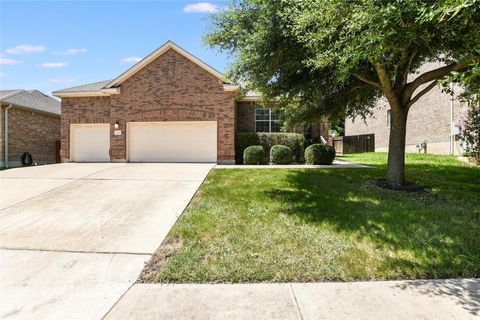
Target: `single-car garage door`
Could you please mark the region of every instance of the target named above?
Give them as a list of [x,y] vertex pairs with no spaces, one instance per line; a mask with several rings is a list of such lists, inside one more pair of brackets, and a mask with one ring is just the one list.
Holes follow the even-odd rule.
[[70,132],[71,140],[70,147],[71,161],[82,162],[106,162],[110,161],[109,148],[110,150],[110,124],[72,124]]
[[127,124],[127,128],[128,160],[132,162],[217,162],[217,125],[216,121],[179,121],[177,122],[131,122]]

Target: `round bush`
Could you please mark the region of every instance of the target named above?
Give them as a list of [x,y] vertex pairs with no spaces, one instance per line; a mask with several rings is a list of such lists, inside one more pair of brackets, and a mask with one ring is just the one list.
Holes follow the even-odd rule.
[[244,164],[249,165],[254,165],[261,164],[263,160],[264,156],[264,150],[262,146],[258,145],[253,145],[255,146],[250,146],[245,149],[243,154],[243,158]]
[[304,156],[307,164],[322,165],[328,165],[332,164],[336,154],[335,150],[332,146],[321,144],[313,144],[306,148]]
[[275,145],[271,147],[270,152],[270,162],[274,164],[288,164],[292,163],[292,152],[290,148],[286,146],[282,145]]

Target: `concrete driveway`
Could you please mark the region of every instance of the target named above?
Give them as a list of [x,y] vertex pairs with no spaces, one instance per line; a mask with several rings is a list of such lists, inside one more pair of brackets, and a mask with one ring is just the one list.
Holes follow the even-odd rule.
[[115,164],[111,163],[83,164],[70,163],[44,166],[12,169],[0,172],[0,318],[37,319],[57,318],[82,319],[97,319],[102,317],[137,278],[144,264],[161,243],[212,167],[212,164]]

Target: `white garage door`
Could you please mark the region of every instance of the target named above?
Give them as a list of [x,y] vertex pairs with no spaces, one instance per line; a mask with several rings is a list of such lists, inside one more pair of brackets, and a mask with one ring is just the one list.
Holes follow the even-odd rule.
[[71,161],[82,162],[106,162],[110,161],[109,151],[110,147],[110,124],[71,124]]
[[134,122],[128,123],[128,152],[129,156],[128,160],[134,162],[217,162],[217,123],[214,121],[180,121],[178,122],[144,122],[140,123]]

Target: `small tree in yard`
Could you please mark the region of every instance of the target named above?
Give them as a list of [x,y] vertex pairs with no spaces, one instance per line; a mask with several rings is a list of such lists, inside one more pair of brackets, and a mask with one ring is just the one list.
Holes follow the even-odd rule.
[[[234,2],[226,9],[212,16],[212,27],[206,37],[207,43],[231,54],[235,58],[228,75],[251,89],[260,91],[266,98],[277,98],[286,111],[287,119],[294,122],[306,121],[326,115],[332,118],[342,118],[346,116],[368,116],[379,98],[385,96],[392,111],[387,174],[387,183],[394,188],[405,185],[404,167],[406,126],[409,109],[425,94],[453,72],[460,74],[471,71],[474,65],[478,64],[480,53],[480,0],[362,0],[356,1],[334,0],[240,0]],[[414,74],[427,62],[438,62],[442,65],[420,74]]]

